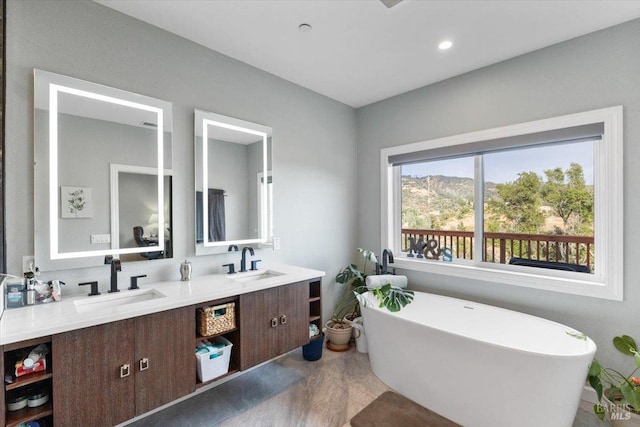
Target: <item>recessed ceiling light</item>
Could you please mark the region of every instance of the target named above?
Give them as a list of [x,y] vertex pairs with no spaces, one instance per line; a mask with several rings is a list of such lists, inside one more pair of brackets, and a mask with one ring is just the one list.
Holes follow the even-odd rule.
[[298,26],[299,30],[303,32],[308,32],[312,30],[311,24],[303,23]]
[[446,50],[452,47],[453,43],[449,40],[444,40],[446,41],[442,41],[438,46],[440,50]]

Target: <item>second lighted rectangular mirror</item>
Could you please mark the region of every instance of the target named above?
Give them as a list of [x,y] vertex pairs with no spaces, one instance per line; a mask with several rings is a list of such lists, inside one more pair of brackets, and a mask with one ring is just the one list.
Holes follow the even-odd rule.
[[271,154],[272,150],[272,129],[269,127],[205,111],[195,110],[195,154],[196,256],[226,251],[229,245],[252,245],[256,247],[271,244],[273,235],[273,183]]

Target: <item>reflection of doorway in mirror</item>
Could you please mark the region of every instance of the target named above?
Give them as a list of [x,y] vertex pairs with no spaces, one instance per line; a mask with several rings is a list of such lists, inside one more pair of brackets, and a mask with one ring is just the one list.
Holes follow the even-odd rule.
[[[260,227],[265,227],[267,232],[266,235],[266,240],[269,242],[273,240],[273,181],[272,172],[268,170],[266,185],[264,183],[264,174],[261,172],[257,174],[258,180],[257,179],[258,189],[258,217],[262,219],[260,223]],[[261,210],[263,205],[261,202],[263,195],[266,197],[266,218],[263,218]],[[264,235],[261,231],[259,235]]]
[[92,187],[79,187],[61,186],[61,200],[60,204],[61,208],[61,218],[93,218],[93,212]]

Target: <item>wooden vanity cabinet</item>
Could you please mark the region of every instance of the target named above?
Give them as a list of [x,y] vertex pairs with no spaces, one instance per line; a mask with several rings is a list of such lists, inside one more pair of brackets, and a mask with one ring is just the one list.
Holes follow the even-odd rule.
[[191,306],[53,335],[53,364],[56,374],[53,379],[55,425],[115,425],[195,391],[193,344],[192,336],[195,325]]
[[[135,333],[135,400],[136,416],[144,413],[191,393],[195,390],[195,381],[194,377],[195,365],[193,333],[195,326],[195,320],[193,314],[194,307],[185,307],[178,309],[162,312],[136,318]],[[147,369],[141,370],[145,365],[144,358],[148,358]]]
[[309,311],[309,291],[308,282],[300,282],[292,284],[240,295],[240,339],[242,343],[242,350],[240,356],[240,369],[244,370],[273,358],[308,343],[309,339],[308,329]]
[[[115,425],[135,416],[134,399],[135,385],[133,379],[133,358],[135,335],[134,318],[53,335],[53,366],[56,373],[53,384],[55,424],[64,426],[73,425]],[[121,377],[121,368],[125,369],[129,364],[129,375]]]

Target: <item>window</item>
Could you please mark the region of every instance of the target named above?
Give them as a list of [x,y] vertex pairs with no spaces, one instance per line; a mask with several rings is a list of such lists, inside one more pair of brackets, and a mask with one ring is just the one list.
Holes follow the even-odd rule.
[[622,107],[610,108],[390,148],[382,150],[382,245],[395,251],[397,267],[604,298],[622,300]]

